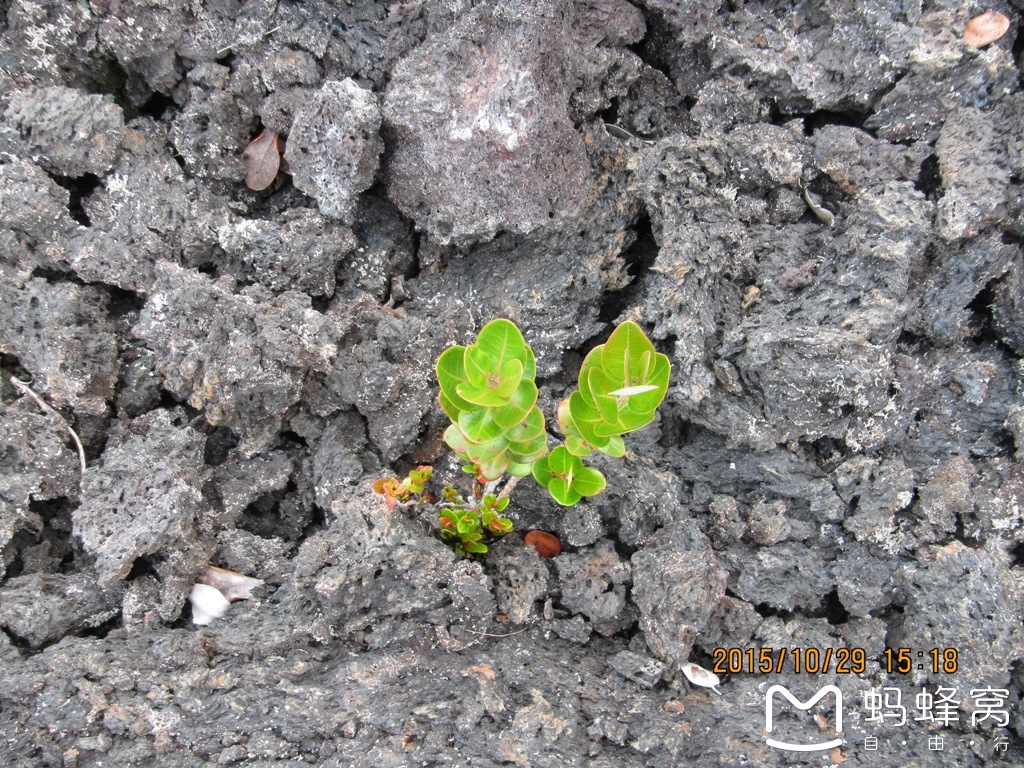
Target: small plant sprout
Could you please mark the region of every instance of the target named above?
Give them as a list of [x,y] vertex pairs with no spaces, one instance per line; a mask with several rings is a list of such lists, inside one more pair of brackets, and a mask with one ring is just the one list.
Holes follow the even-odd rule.
[[690,662],[682,665],[682,672],[691,683],[697,686],[709,688],[719,695],[722,695],[717,687],[721,682],[720,678],[712,672],[694,663]]
[[499,498],[492,494],[487,494],[482,497],[479,507],[454,506],[440,510],[439,521],[442,539],[451,543],[458,554],[464,556],[487,553],[488,548],[484,541],[485,537],[496,538],[511,532],[513,527],[512,521],[500,515],[510,501],[508,497]]
[[[638,325],[629,321],[618,326],[606,342],[589,352],[580,369],[578,388],[557,407],[557,421],[566,441],[550,450],[546,419],[537,405],[536,357],[517,326],[505,318],[487,323],[470,346],[452,346],[441,354],[436,365],[440,406],[451,422],[444,434],[445,442],[463,462],[463,469],[478,481],[468,500],[452,488],[445,488],[439,518],[441,536],[464,556],[487,552],[487,541],[512,531],[512,521],[502,516],[513,488],[523,477],[532,476],[559,505],[569,506],[603,491],[607,483],[602,473],[582,460],[596,451],[616,458],[625,455],[624,435],[650,425],[667,392],[671,367],[668,358],[657,351]],[[430,467],[418,467],[406,480],[380,479],[373,486],[389,505],[432,502],[424,487],[430,478]]]
[[385,502],[390,509],[401,503],[405,504],[411,501],[422,503],[429,503],[433,500],[425,488],[432,474],[432,466],[420,466],[410,471],[404,480],[399,481],[395,478],[379,479],[374,482],[372,487],[375,492],[384,496]]

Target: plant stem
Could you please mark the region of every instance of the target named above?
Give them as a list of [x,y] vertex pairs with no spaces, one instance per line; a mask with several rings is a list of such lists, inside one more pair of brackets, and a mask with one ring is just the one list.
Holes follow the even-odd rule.
[[512,476],[506,484],[498,496],[498,498],[504,498],[509,496],[515,487],[522,478],[519,476]]

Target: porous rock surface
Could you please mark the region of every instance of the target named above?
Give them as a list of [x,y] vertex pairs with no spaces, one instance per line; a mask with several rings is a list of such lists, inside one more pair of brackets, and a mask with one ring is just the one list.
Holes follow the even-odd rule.
[[[961,39],[978,6],[960,0],[793,4],[663,0],[247,2],[9,0],[0,34],[0,765],[10,766],[165,765],[482,766],[989,766],[1024,764],[1024,468],[1024,154],[1019,2],[995,3],[1012,21],[1005,37],[979,49]],[[609,479],[606,492],[565,510],[527,478],[506,510],[517,528],[482,557],[460,560],[438,536],[436,516],[374,495],[372,481],[433,464],[433,490],[467,481],[445,447],[433,365],[443,348],[466,343],[493,317],[515,320],[536,353],[540,399],[550,427],[585,355],[624,319],[637,321],[674,366],[658,422],[629,438],[623,459],[589,458]],[[842,745],[802,754],[767,744],[766,690],[777,683],[805,701],[826,684],[843,693]],[[265,582],[206,628],[191,624],[187,595],[210,564]],[[804,744],[835,738],[836,701],[779,714],[773,735]],[[246,189],[242,149],[265,129],[279,134],[280,174],[265,191]],[[522,541],[531,528],[558,535],[563,552],[549,559]],[[928,696],[955,700],[945,723],[916,718]],[[715,691],[695,683],[694,663],[718,673]],[[69,427],[85,445],[83,474]],[[54,410],[44,412],[13,376]],[[872,696],[890,708],[872,719]]]

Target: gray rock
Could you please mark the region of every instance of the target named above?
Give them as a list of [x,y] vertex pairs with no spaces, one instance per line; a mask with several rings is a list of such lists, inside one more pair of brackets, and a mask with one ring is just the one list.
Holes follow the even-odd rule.
[[632,598],[640,612],[640,625],[648,646],[655,656],[676,667],[687,662],[692,648],[724,597],[727,578],[725,571],[721,569],[708,541],[692,521],[682,521],[653,536],[631,559],[633,582]]
[[1009,569],[1009,557],[995,545],[975,549],[955,541],[946,545],[923,547],[917,563],[902,565],[896,576],[903,613],[902,620],[890,630],[889,647],[955,649],[957,669],[956,673],[934,672],[928,662],[912,670],[911,675],[915,685],[934,684],[953,685],[960,680],[970,680],[972,687],[1006,687],[1011,675],[1004,660],[1024,654],[1024,632],[1021,628],[1023,606],[1020,582]]
[[274,298],[255,286],[236,293],[231,279],[213,281],[197,272],[164,263],[157,265],[154,292],[143,311],[134,332],[152,348],[158,356],[157,371],[164,379],[164,387],[203,412],[209,424],[227,426],[241,436],[240,450],[249,457],[275,442],[284,414],[300,399],[302,382],[308,371],[327,371],[336,353],[336,331],[331,319],[310,308],[309,296],[290,290]]
[[1019,355],[1024,355],[1024,293],[1024,266],[1019,258],[1012,262],[1004,278],[996,283],[995,296],[992,306],[993,323],[1001,339]]
[[735,547],[722,555],[723,562],[734,576],[730,581],[731,590],[742,599],[755,605],[766,604],[776,609],[791,611],[798,607],[811,611],[821,609],[825,597],[836,587],[830,571],[828,553],[796,542],[785,542],[771,547],[747,551]]
[[14,234],[18,239],[4,246],[5,258],[4,272],[11,270],[18,275],[18,283],[26,281],[36,266],[52,269],[64,268],[64,261],[68,258],[65,238],[81,229],[69,214],[70,194],[37,166],[24,160],[17,159],[0,165],[0,226]]
[[77,457],[74,450],[68,443],[67,433],[54,417],[42,414],[35,403],[26,396],[13,403],[0,405],[0,465],[5,469],[0,475],[0,550],[3,550],[18,530],[27,528],[39,532],[43,527],[43,520],[31,507],[32,501],[77,497],[80,471]]
[[[88,470],[82,482],[82,503],[73,513],[74,532],[90,555],[94,556],[100,586],[106,588],[125,578],[137,558],[147,555],[170,556],[177,552],[186,554],[194,571],[189,575],[187,567],[182,578],[187,581],[202,568],[203,549],[213,542],[202,540],[209,508],[201,492],[208,473],[203,463],[204,437],[189,427],[176,426],[169,412],[158,411],[131,422],[129,433],[105,449],[102,463]],[[181,609],[190,583],[163,605],[165,619]]]
[[634,682],[646,688],[652,688],[660,681],[666,665],[656,659],[629,651],[621,651],[612,657],[608,665],[625,678]]
[[258,111],[262,124],[268,129],[286,137],[291,129],[295,116],[301,108],[311,102],[317,89],[305,87],[292,87],[274,91],[267,95],[259,105]]
[[[672,0],[656,0],[655,7],[672,9],[665,16],[687,39],[699,41],[713,34],[716,43],[708,47],[707,71],[691,74],[689,80],[738,71],[754,92],[777,100],[777,108],[784,114],[822,110],[865,110],[900,78],[902,66],[913,48],[917,36],[914,28],[901,19],[898,9],[878,1],[854,7],[820,8],[787,16],[766,7],[744,6],[716,24],[700,24],[714,6],[704,2],[676,2]],[[680,46],[669,55],[679,75],[695,67],[684,60],[693,46]],[[856,44],[839,39],[848,32],[856,36]]]
[[519,542],[505,539],[491,547],[494,572],[493,578],[498,609],[507,615],[512,623],[521,624],[537,618],[537,603],[548,596],[550,572],[547,566],[534,547],[524,546]]
[[916,144],[909,146],[891,144],[874,138],[870,133],[844,125],[825,125],[813,134],[815,166],[823,172],[847,195],[856,195],[882,183],[892,181],[907,181],[916,182],[921,172],[921,166],[926,157],[924,150]]
[[625,616],[627,588],[631,585],[631,573],[629,563],[616,553],[610,542],[600,543],[596,549],[575,554],[569,553],[561,555],[555,561],[558,570],[562,593],[561,603],[570,611],[583,614],[594,624],[616,623]]
[[55,408],[71,408],[79,415],[103,416],[108,410],[108,403],[112,402],[119,371],[119,361],[113,326],[107,315],[108,294],[98,288],[70,283],[54,283],[35,277],[20,289],[6,281],[0,282],[0,352],[17,356],[24,368],[33,375],[32,388]]
[[402,210],[439,242],[465,244],[492,238],[499,230],[526,233],[577,213],[587,189],[588,164],[580,136],[574,130],[567,113],[572,61],[563,31],[565,4],[501,2],[478,7],[459,16],[449,30],[434,36],[398,63],[385,94],[383,106],[389,150],[386,173],[389,195]]
[[319,84],[321,77],[321,73],[315,57],[306,51],[287,48],[282,48],[267,57],[264,65],[263,80],[270,90],[275,91],[292,86],[301,85],[309,86]]
[[920,305],[910,314],[908,326],[912,331],[926,335],[938,345],[949,346],[975,333],[971,326],[972,314],[967,308],[989,282],[1004,275],[1010,267],[1017,253],[1014,247],[1003,243],[999,237],[981,235],[959,244],[937,245],[932,267],[920,288]]
[[289,557],[292,547],[279,539],[267,539],[240,529],[229,529],[221,531],[217,538],[218,553],[228,569],[263,580],[270,585],[281,585],[290,575],[292,567]]
[[[102,176],[114,166],[124,137],[125,126],[122,110],[109,99],[69,88],[46,87],[18,90],[10,95],[3,119],[20,135],[26,137],[27,151],[38,156],[40,164],[49,171],[65,176],[78,177],[88,174]],[[0,136],[0,142],[6,141],[6,136]]]
[[353,232],[326,219],[311,209],[293,209],[286,212],[282,221],[257,220],[226,215],[216,229],[217,243],[229,258],[224,270],[242,280],[255,280],[276,293],[288,290],[299,290],[314,296],[331,296],[335,289],[335,274],[338,263],[357,245]]
[[366,446],[365,424],[356,412],[342,412],[329,421],[314,450],[311,463],[312,483],[316,504],[323,509],[330,509],[334,500],[344,495],[351,486],[364,475],[364,468],[360,457]]
[[72,575],[52,574],[35,574],[9,579],[0,589],[0,625],[34,649],[89,628],[97,627],[118,614],[124,585],[118,584],[111,588],[98,588],[95,576],[87,571],[80,571]]
[[789,537],[792,531],[792,527],[786,517],[787,507],[784,502],[777,500],[770,503],[763,501],[758,502],[750,512],[748,523],[749,532],[752,540],[760,546],[768,546],[779,543]]
[[204,88],[194,81],[188,81],[188,101],[174,119],[170,133],[174,148],[183,159],[190,175],[212,182],[225,182],[229,184],[240,184],[245,176],[240,155],[250,139],[247,127],[251,113],[248,107],[243,105],[228,91],[216,88]]
[[964,108],[985,107],[999,101],[1014,88],[1015,68],[1010,54],[997,45],[980,50],[963,44],[954,31],[953,17],[949,11],[940,10],[923,16],[913,29],[913,47],[905,61],[907,70],[899,82],[874,105],[874,112],[865,122],[865,128],[876,131],[879,138],[892,143],[918,140],[928,144],[936,139],[947,117]]
[[916,531],[919,541],[926,542],[944,540],[955,532],[958,520],[966,519],[974,507],[974,495],[972,487],[978,473],[967,456],[957,456],[935,468],[926,481],[917,487],[918,500],[911,511],[923,521]]
[[323,215],[348,223],[352,221],[357,196],[372,185],[383,143],[378,133],[381,121],[376,97],[349,79],[325,82],[312,100],[298,110],[289,134],[285,155],[295,186],[315,198]]
[[894,556],[877,553],[867,546],[858,543],[852,545],[838,555],[832,568],[832,573],[837,589],[838,598],[844,609],[856,617],[866,617],[889,606],[896,597],[894,575],[900,563]]
[[331,527],[306,539],[295,556],[292,584],[297,593],[294,610],[315,616],[317,635],[325,640],[338,635],[360,637],[382,633],[373,643],[377,648],[389,643],[386,622],[401,617],[423,626],[423,631],[442,631],[445,641],[458,645],[471,639],[459,640],[464,628],[483,629],[494,616],[494,599],[487,586],[481,593],[477,582],[490,582],[477,564],[456,560],[451,550],[407,519],[398,507],[389,510],[380,498],[365,487],[333,503]]
[[897,519],[900,512],[910,506],[913,500],[915,487],[913,474],[899,458],[890,462],[874,461],[861,457],[846,462],[836,470],[836,487],[841,497],[855,505],[855,510],[848,514],[843,524],[844,528],[855,535],[858,541],[873,543],[893,555],[913,541]]
[[211,473],[216,495],[220,502],[221,511],[218,515],[218,523],[226,528],[234,526],[248,506],[266,494],[284,490],[295,471],[295,462],[285,451],[271,451],[247,458],[232,450],[224,462],[215,467]]
[[110,284],[127,290],[146,293],[152,290],[155,264],[161,260],[176,261],[185,241],[184,231],[193,220],[194,208],[182,170],[166,150],[164,128],[149,124],[136,124],[126,131],[123,151],[119,162],[82,204],[91,226],[69,242],[67,262],[83,280]]
[[1007,160],[1006,143],[1001,134],[1000,126],[993,122],[993,116],[976,109],[959,109],[950,115],[943,126],[935,146],[944,189],[944,193],[938,204],[938,227],[940,235],[947,240],[954,241],[976,234],[1005,216],[1011,171]]

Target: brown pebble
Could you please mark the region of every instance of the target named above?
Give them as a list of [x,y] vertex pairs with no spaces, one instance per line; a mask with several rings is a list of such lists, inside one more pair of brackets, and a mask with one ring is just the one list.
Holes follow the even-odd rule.
[[543,531],[535,530],[531,530],[524,536],[524,542],[535,547],[541,557],[548,558],[558,555],[561,551],[561,544],[559,539],[552,534]]
[[996,11],[989,11],[973,18],[967,23],[963,37],[964,42],[975,47],[983,47],[1001,38],[1009,30],[1010,22],[1008,17]]

